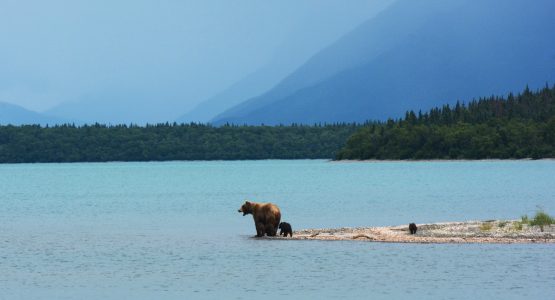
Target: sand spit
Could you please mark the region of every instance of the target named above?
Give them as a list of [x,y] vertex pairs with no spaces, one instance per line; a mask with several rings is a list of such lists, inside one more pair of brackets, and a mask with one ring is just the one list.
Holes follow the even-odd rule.
[[408,225],[383,227],[320,229],[309,229],[294,231],[292,238],[279,238],[293,240],[351,240],[377,242],[404,243],[496,243],[501,244],[524,243],[555,243],[555,225],[545,226],[543,233],[538,226],[530,226],[514,220],[505,221],[499,220],[476,221],[423,224],[417,224],[418,230],[415,235],[409,234]]

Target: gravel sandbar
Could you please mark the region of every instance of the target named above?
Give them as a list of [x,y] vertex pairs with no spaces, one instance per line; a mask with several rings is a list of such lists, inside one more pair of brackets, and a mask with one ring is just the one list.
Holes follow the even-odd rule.
[[294,231],[292,237],[284,238],[279,236],[279,239],[298,240],[351,240],[375,242],[408,243],[497,243],[501,244],[524,243],[555,243],[555,225],[545,226],[542,232],[539,226],[530,226],[515,220],[491,220],[489,221],[476,221],[423,224],[417,224],[418,229],[416,234],[410,235],[408,225],[380,227],[367,227],[324,229],[306,229]]

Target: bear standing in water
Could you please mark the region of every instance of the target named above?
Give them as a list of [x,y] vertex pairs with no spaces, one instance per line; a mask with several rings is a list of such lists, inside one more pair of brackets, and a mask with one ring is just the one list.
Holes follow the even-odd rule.
[[292,228],[290,224],[286,222],[283,222],[279,224],[280,233],[280,237],[282,234],[285,238],[289,234],[291,238],[292,236]]
[[246,201],[237,212],[242,212],[244,216],[252,213],[257,233],[256,237],[261,237],[265,234],[269,236],[275,236],[277,232],[281,217],[280,209],[275,204],[269,203],[259,203]]

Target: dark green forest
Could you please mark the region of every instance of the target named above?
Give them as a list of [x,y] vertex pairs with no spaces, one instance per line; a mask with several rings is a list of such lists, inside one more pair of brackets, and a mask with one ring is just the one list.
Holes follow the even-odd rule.
[[286,126],[216,126],[194,124],[164,124],[140,126],[117,125],[119,126],[91,125],[80,126],[66,125],[51,127],[42,127],[37,125],[21,126],[0,126],[0,163],[49,162],[94,162],[117,161],[156,161],[179,160],[232,160],[255,159],[302,159],[333,158],[346,141],[360,126],[353,124],[321,125],[309,126],[300,125]]
[[82,126],[66,125],[43,127],[37,125],[15,126],[0,126],[0,163],[55,162],[155,161],[182,160],[302,159],[387,159],[426,159],[555,158],[555,87],[546,87],[537,91],[530,91],[527,87],[521,94],[477,99],[467,104],[446,105],[423,113],[407,112],[404,118],[395,120],[368,122],[363,125],[352,124],[271,126],[242,126],[228,125],[217,127],[205,124],[162,124],[141,126],[131,125],[108,126],[99,124]]
[[505,97],[480,98],[467,104],[458,103],[454,106],[446,105],[440,108],[435,108],[425,113],[409,111],[403,119],[369,123],[350,137],[344,148],[337,153],[336,160],[349,159],[359,160],[368,159],[484,159],[493,158],[505,159],[514,158],[555,158],[555,87],[546,87],[537,91],[531,91],[527,88],[519,95],[510,94]]

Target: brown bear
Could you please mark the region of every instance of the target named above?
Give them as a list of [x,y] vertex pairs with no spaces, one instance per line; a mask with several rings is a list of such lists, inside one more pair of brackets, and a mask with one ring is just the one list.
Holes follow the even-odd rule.
[[261,237],[265,234],[269,236],[275,236],[277,232],[281,217],[280,209],[275,204],[269,203],[259,203],[246,201],[237,212],[242,212],[244,216],[248,214],[252,214],[254,220],[257,233],[256,237]]

